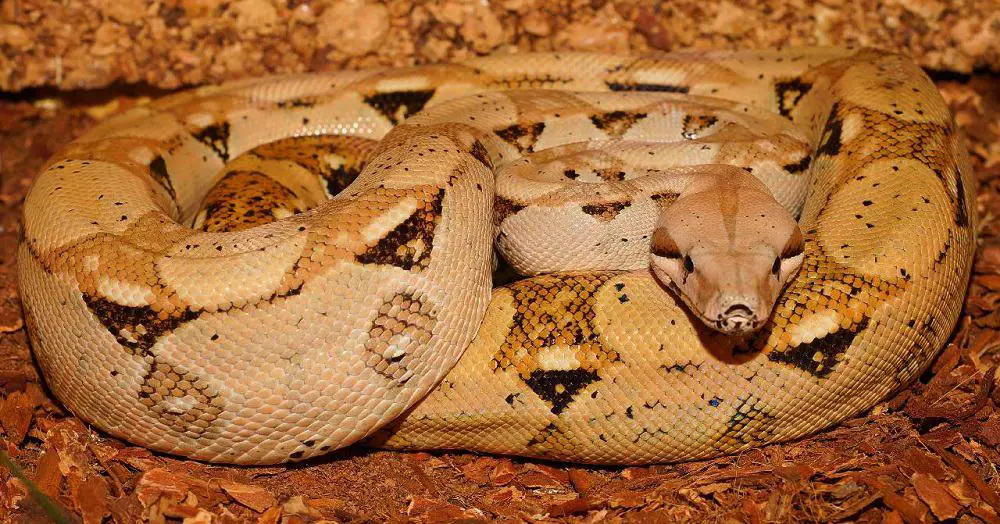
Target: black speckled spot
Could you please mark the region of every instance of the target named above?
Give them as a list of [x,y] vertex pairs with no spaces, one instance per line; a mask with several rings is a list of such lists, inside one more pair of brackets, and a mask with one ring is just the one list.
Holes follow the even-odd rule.
[[631,91],[654,92],[688,93],[690,89],[688,86],[675,85],[671,84],[635,83],[606,82],[606,86],[612,91]]
[[197,133],[193,134],[196,139],[209,147],[225,162],[229,160],[229,148],[228,144],[230,132],[230,124],[227,122],[222,122],[217,124],[206,127]]
[[821,145],[817,150],[817,154],[823,154],[833,156],[839,154],[842,144],[842,122],[838,116],[839,104],[834,104],[823,131],[823,141]]
[[522,152],[534,152],[533,147],[538,138],[545,128],[545,122],[538,122],[527,124],[517,124],[495,131],[496,135]]
[[858,335],[866,329],[870,320],[866,317],[857,324],[849,328],[839,330],[816,339],[811,342],[800,345],[783,352],[772,352],[767,355],[770,361],[790,364],[809,373],[818,378],[824,378],[831,373],[839,362],[839,357],[845,353]]
[[165,161],[162,156],[158,156],[152,160],[149,165],[150,172],[154,178],[169,194],[172,200],[176,200],[176,193],[169,176]]
[[599,378],[596,371],[588,371],[580,369],[573,370],[534,370],[525,382],[534,393],[551,405],[551,413],[556,414],[561,413],[573,399],[574,395],[585,387]]
[[476,140],[470,148],[470,154],[486,167],[492,170],[494,166],[489,156],[487,149],[480,140]]
[[278,108],[309,108],[316,105],[316,101],[314,97],[301,97],[280,101],[276,104]]
[[678,198],[679,194],[675,192],[664,192],[660,193],[654,194],[650,196],[651,200],[662,208],[670,205]]
[[616,138],[620,138],[637,122],[647,117],[647,113],[635,112],[628,112],[619,110],[606,113],[591,115],[590,120],[595,126],[606,133],[610,136]]
[[631,205],[631,201],[616,202],[597,204],[588,204],[581,207],[582,211],[587,214],[595,217],[602,221],[610,221],[617,217],[620,212]]
[[422,110],[426,103],[435,93],[434,89],[426,90],[400,91],[370,95],[364,98],[364,102],[378,111],[394,124],[398,124],[401,118],[406,118]]
[[775,83],[775,87],[777,98],[779,112],[782,116],[789,117],[791,113],[799,102],[812,88],[812,84],[804,82],[799,78]]
[[366,264],[379,264],[390,265],[407,270],[421,270],[427,266],[432,249],[435,231],[440,219],[445,189],[440,189],[410,216],[383,237],[374,245],[356,257],[357,261]]
[[501,197],[497,196],[494,202],[494,223],[498,225],[504,221],[507,218],[515,214],[525,208],[526,205]]
[[105,298],[84,294],[83,298],[89,309],[122,346],[130,349],[136,354],[145,354],[156,342],[163,335],[171,332],[179,326],[198,317],[200,312],[187,309],[163,316],[149,306],[123,306]]
[[968,228],[970,224],[969,219],[968,205],[965,193],[964,184],[959,168],[956,166],[955,170],[956,184],[955,219],[956,225],[961,228]]
[[799,162],[787,164],[782,167],[790,174],[798,174],[806,171],[809,167],[811,163],[811,156],[807,154]]

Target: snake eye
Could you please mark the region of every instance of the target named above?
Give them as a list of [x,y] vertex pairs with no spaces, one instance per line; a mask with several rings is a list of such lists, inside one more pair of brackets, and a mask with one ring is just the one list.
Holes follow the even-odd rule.
[[780,270],[781,266],[781,257],[776,257],[772,266],[771,270],[772,274],[778,277],[779,275]]
[[693,261],[689,255],[685,255],[683,259],[683,267],[687,273],[692,273],[694,270],[694,265]]

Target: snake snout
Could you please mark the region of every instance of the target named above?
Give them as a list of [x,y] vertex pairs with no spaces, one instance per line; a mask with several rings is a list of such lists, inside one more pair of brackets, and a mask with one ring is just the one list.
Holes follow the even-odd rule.
[[749,305],[739,303],[728,306],[725,310],[719,317],[717,324],[719,331],[729,334],[743,334],[754,330],[758,325],[758,321],[757,316]]

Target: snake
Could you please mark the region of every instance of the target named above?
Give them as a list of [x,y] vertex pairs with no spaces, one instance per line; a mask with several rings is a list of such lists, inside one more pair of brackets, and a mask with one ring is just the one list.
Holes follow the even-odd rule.
[[131,108],[97,124],[46,162],[25,198],[18,247],[19,287],[33,351],[47,386],[71,413],[107,434],[154,450],[210,462],[262,465],[303,460],[357,443],[397,450],[456,449],[588,464],[650,464],[703,459],[808,436],[862,413],[924,372],[948,339],[961,309],[976,243],[975,180],[960,131],[932,81],[909,57],[876,48],[818,48],[727,51],[687,50],[636,55],[560,52],[489,55],[447,64],[253,78],[187,89]]

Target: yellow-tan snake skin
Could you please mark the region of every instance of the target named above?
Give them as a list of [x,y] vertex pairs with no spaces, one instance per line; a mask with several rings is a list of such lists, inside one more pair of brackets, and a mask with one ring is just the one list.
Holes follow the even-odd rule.
[[[630,464],[698,459],[807,435],[869,408],[925,370],[954,327],[969,275],[975,240],[974,178],[956,124],[929,78],[906,57],[870,49],[788,49],[762,52],[684,52],[639,57],[565,53],[496,56],[437,66],[257,79],[180,92],[105,121],[49,160],[26,198],[18,281],[33,348],[50,389],[74,414],[112,435],[161,451],[217,462],[259,464],[305,459],[360,441],[398,449],[456,448],[588,463]],[[703,169],[735,177],[752,170],[800,220],[805,258],[763,326],[748,337],[729,337],[708,328],[649,269],[651,216],[670,207],[678,192],[642,185],[659,168],[632,159],[662,155],[675,173],[677,164],[728,164]],[[573,271],[538,275],[491,289],[492,243],[535,248],[539,223],[558,222],[545,206],[563,207],[585,241],[564,238],[510,262],[519,271],[549,272],[567,260]],[[272,162],[317,168],[284,185],[259,176],[254,166]],[[538,156],[537,179],[506,180],[494,171]],[[307,143],[287,161],[268,157],[289,136]],[[597,236],[591,225],[644,225],[636,232]],[[239,204],[213,204],[219,194],[251,194]],[[741,197],[734,191],[718,205],[723,217]],[[582,140],[612,146],[592,153],[572,144]],[[216,226],[264,214],[266,223]],[[562,194],[538,189],[561,176]]]

